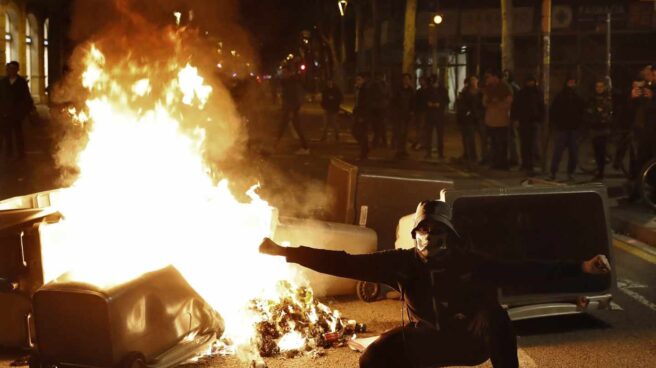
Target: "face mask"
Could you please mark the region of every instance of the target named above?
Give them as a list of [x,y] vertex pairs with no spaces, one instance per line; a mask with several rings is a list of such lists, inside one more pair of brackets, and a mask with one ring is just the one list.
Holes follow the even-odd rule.
[[438,235],[431,234],[426,232],[417,232],[415,236],[416,246],[418,254],[424,259],[428,259],[430,257],[442,252],[446,251],[446,243],[447,235],[446,233]]

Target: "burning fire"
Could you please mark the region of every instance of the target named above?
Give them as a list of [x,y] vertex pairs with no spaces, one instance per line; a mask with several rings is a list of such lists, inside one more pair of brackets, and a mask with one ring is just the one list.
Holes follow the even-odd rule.
[[[262,325],[262,313],[272,316],[276,301],[286,300],[314,319],[321,313],[331,315],[332,331],[340,319],[327,308],[313,301],[309,289],[303,289],[310,298],[301,303],[294,291],[298,288],[289,282],[281,289],[279,280],[294,280],[283,258],[259,255],[257,247],[264,237],[271,236],[275,225],[275,210],[257,196],[254,186],[247,194],[250,201],[243,204],[232,195],[227,178],[218,178],[204,158],[216,143],[207,139],[210,131],[233,131],[229,110],[217,115],[209,109],[213,90],[189,61],[180,61],[178,52],[168,60],[131,57],[130,52],[111,60],[98,46],[92,45],[85,50],[84,69],[78,80],[88,94],[83,108],[68,110],[73,120],[86,130],[88,141],[76,159],[80,175],[70,187],[62,190],[57,200],[57,206],[64,218],[61,222],[46,226],[43,232],[43,258],[46,281],[53,280],[65,273],[65,279],[85,282],[106,287],[127,281],[149,271],[173,264],[187,280],[226,320],[226,337],[234,342],[242,358],[252,360],[257,351],[258,326]],[[302,349],[308,342],[308,337],[290,321],[285,330],[276,333],[279,351]],[[180,46],[179,29],[171,29],[164,39],[177,51]],[[218,150],[230,151],[232,140],[224,138]],[[258,310],[252,309],[253,300],[263,301]]]

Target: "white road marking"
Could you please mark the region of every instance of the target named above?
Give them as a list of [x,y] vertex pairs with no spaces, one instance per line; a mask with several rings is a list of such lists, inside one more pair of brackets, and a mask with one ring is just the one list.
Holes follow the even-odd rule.
[[626,279],[621,279],[623,280],[618,280],[617,284],[620,291],[621,291],[639,303],[655,312],[656,312],[656,304],[650,301],[642,295],[632,289],[646,288],[648,286]]
[[618,304],[612,301],[611,302],[611,308],[609,309],[614,310],[623,311],[624,309]]
[[634,289],[639,288],[646,288],[649,286],[627,279],[618,279],[617,282],[617,286],[620,288]]

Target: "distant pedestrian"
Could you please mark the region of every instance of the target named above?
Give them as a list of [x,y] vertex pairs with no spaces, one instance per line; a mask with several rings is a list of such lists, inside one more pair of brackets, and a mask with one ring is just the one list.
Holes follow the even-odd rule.
[[476,143],[475,134],[479,127],[483,118],[485,111],[482,102],[482,93],[478,86],[479,81],[477,76],[472,75],[465,81],[465,86],[459,95],[456,104],[457,120],[462,136],[463,152],[462,159],[469,164],[475,163],[477,160]]
[[353,111],[354,120],[352,130],[353,135],[360,147],[360,153],[359,158],[362,160],[367,159],[369,151],[368,136],[369,125],[371,124],[371,106],[367,81],[368,75],[364,73],[361,73],[356,76],[355,83],[355,103]]
[[526,80],[523,88],[519,91],[514,99],[512,115],[518,122],[518,128],[520,140],[521,154],[521,170],[525,171],[528,176],[534,176],[534,158],[536,135],[544,115],[544,99],[541,90],[538,88],[536,79],[530,75]]
[[574,180],[573,176],[578,163],[578,132],[582,125],[583,115],[585,107],[585,102],[579,95],[576,90],[577,84],[577,79],[573,76],[567,78],[564,88],[556,95],[550,109],[550,117],[551,125],[554,129],[554,147],[551,165],[551,170],[550,179],[555,180],[563,153],[567,148],[569,155],[567,170],[567,176],[569,181]]
[[281,119],[279,125],[278,134],[276,142],[276,146],[282,138],[290,121],[299,138],[301,148],[294,153],[298,154],[305,155],[310,153],[309,147],[303,131],[301,127],[300,116],[300,110],[303,100],[303,88],[298,76],[292,64],[288,64],[284,69],[282,78],[280,82],[282,101]]
[[332,79],[327,79],[326,86],[322,92],[321,106],[324,110],[325,114],[323,134],[322,133],[321,141],[327,141],[329,127],[330,128],[334,129],[335,141],[339,142],[339,126],[338,115],[341,103],[342,103],[343,97],[341,90],[337,87]]
[[[509,134],[508,143],[508,155],[509,165],[513,167],[517,165],[519,161],[518,148],[518,139],[517,128],[518,122],[511,114],[511,119],[508,130]],[[514,76],[511,70],[505,69],[503,72],[503,79],[510,87],[514,97],[519,92],[520,88],[518,84],[515,80]],[[514,100],[511,108],[511,112],[515,105],[516,105]]]
[[[655,108],[654,93],[642,76],[633,81],[627,108],[627,117],[633,139],[637,147],[635,157],[633,157],[630,167],[631,179],[636,180],[642,168],[654,155],[656,144]],[[636,193],[632,193],[633,198]]]
[[448,92],[444,86],[436,80],[434,80],[428,94],[426,118],[424,135],[426,151],[425,157],[430,159],[432,152],[433,131],[437,131],[437,147],[439,159],[444,159],[444,139],[445,111],[450,101],[449,99]]
[[371,113],[371,120],[374,137],[373,135],[372,146],[374,148],[387,146],[387,139],[386,116],[387,105],[389,98],[388,86],[381,73],[376,73],[375,78],[367,83],[368,85]]
[[500,72],[495,71],[490,71],[485,74],[485,85],[483,101],[485,108],[485,124],[488,137],[490,141],[492,168],[506,171],[509,167],[508,162],[508,141],[509,135],[508,131],[510,123],[510,111],[513,99],[512,90],[501,78]]
[[426,114],[428,106],[428,97],[430,89],[430,84],[428,78],[424,77],[419,77],[419,88],[416,92],[415,99],[415,112],[414,121],[415,135],[412,147],[413,149],[418,150],[423,148],[423,140],[426,118]]
[[[20,64],[15,61],[10,61],[6,66],[6,76],[0,79],[0,129],[2,140],[5,146],[5,153],[8,158],[15,158],[19,160],[25,158],[25,142],[22,124],[30,112],[34,110],[34,103],[28,85],[27,80],[19,75]],[[17,149],[14,155],[14,147]]]
[[606,162],[607,143],[611,128],[613,109],[612,99],[610,94],[607,89],[605,80],[596,80],[594,91],[594,95],[589,101],[586,107],[584,118],[586,125],[590,128],[589,133],[592,139],[597,169],[593,180],[603,180]]
[[412,80],[412,75],[405,73],[402,78],[402,83],[396,92],[393,99],[394,103],[393,112],[394,110],[394,128],[393,132],[394,136],[393,140],[396,145],[396,158],[402,158],[407,157],[408,154],[406,148],[408,127],[412,119],[412,115],[415,109],[415,89]]

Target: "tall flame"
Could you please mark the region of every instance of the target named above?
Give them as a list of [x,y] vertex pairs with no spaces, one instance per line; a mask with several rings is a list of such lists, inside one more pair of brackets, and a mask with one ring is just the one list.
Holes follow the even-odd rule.
[[[79,82],[86,90],[88,97],[82,110],[69,110],[74,121],[83,123],[88,133],[88,143],[78,156],[79,178],[59,194],[58,207],[64,218],[61,222],[44,228],[44,265],[46,280],[53,280],[66,271],[68,279],[109,286],[129,280],[145,272],[173,264],[187,280],[226,320],[226,333],[235,343],[244,345],[253,339],[256,319],[246,308],[250,299],[261,296],[275,298],[277,281],[292,278],[283,259],[259,255],[257,248],[263,237],[271,235],[275,211],[251,189],[247,194],[250,201],[242,203],[232,195],[226,178],[217,181],[203,157],[207,148],[207,124],[223,124],[222,116],[209,116],[205,108],[212,91],[192,64],[181,65],[174,60],[162,64],[125,60],[110,66],[98,46],[90,46],[84,59],[85,69]],[[284,342],[299,340],[291,334]],[[189,124],[189,119],[196,119],[198,124]]]

